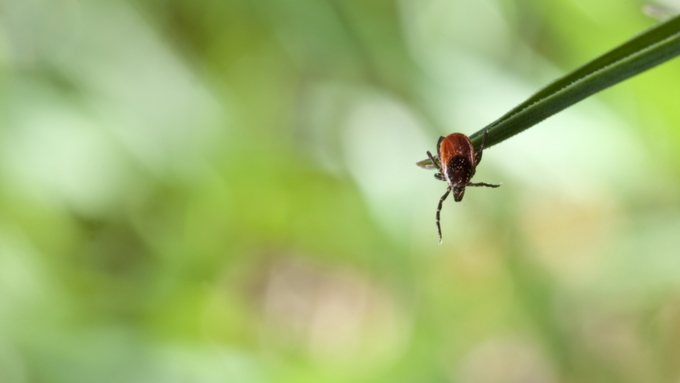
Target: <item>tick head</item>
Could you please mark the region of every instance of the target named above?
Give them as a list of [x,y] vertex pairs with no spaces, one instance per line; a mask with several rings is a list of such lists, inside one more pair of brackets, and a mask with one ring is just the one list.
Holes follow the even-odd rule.
[[453,189],[454,200],[457,202],[458,202],[462,201],[465,191],[465,186],[454,186]]

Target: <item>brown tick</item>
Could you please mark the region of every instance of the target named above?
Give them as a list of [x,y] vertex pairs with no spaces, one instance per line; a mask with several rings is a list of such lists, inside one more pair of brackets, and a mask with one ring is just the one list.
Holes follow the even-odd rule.
[[497,188],[502,184],[474,183],[469,182],[475,173],[476,169],[482,158],[482,154],[487,137],[489,131],[485,131],[479,150],[475,152],[474,147],[471,141],[466,135],[459,133],[455,133],[451,134],[446,137],[440,137],[437,146],[437,156],[433,156],[428,150],[428,159],[418,162],[417,165],[427,169],[436,169],[439,171],[435,175],[436,179],[447,182],[448,186],[445,193],[441,198],[439,202],[436,214],[436,223],[441,245],[442,237],[440,223],[440,214],[444,201],[452,191],[455,202],[460,202],[463,198],[466,187],[488,187]]

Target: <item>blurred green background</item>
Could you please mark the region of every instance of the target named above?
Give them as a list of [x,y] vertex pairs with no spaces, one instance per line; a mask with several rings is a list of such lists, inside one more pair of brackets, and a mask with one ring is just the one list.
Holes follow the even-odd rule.
[[1,0],[0,5],[0,383],[49,382],[226,382],[230,383],[373,382],[557,383],[562,382],[679,382],[680,369],[680,60],[675,60],[594,97],[485,152],[475,180],[504,183],[501,189],[471,189],[461,204],[448,200],[442,212],[443,245],[439,246],[434,220],[436,205],[446,186],[415,165],[444,133],[474,133],[549,82],[657,22],[641,13],[641,0],[587,0]]

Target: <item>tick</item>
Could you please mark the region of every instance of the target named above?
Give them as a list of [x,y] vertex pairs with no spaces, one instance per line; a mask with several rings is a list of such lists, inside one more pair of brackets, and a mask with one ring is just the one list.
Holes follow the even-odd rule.
[[435,179],[447,182],[448,186],[446,191],[439,201],[436,214],[436,223],[439,236],[439,243],[442,244],[442,238],[440,222],[440,214],[444,201],[453,190],[454,201],[458,202],[462,201],[466,187],[486,187],[497,188],[502,184],[491,184],[482,182],[474,183],[470,182],[475,173],[476,168],[481,161],[484,147],[489,131],[485,131],[479,150],[475,151],[471,140],[465,135],[461,133],[454,133],[444,137],[440,137],[437,144],[437,154],[435,157],[427,150],[428,159],[418,162],[417,165],[426,169],[437,169],[438,171],[435,175]]

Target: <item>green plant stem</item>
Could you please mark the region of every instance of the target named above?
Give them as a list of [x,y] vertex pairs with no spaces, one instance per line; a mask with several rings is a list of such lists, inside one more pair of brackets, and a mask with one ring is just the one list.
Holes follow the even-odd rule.
[[495,145],[527,129],[574,104],[600,91],[667,61],[680,54],[680,17],[675,17],[648,30],[572,72],[550,84],[488,126],[475,133],[470,137],[476,147],[481,143],[481,139],[485,130],[489,131],[486,147]]

